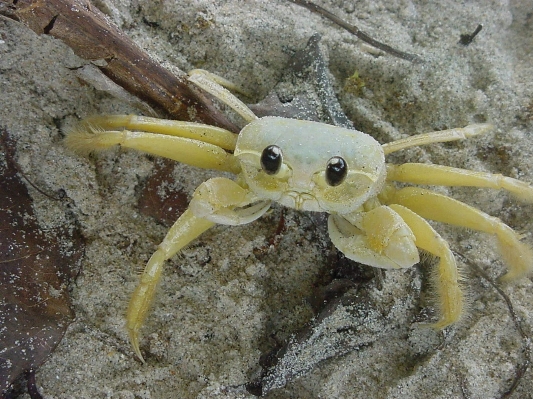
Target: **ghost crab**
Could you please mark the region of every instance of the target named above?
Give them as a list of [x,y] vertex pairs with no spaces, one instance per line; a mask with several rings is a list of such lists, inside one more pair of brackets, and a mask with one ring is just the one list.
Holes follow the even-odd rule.
[[533,187],[518,180],[500,175],[438,165],[413,163],[396,165],[385,162],[385,155],[410,147],[469,138],[492,130],[490,124],[474,124],[466,127],[417,135],[382,145],[365,133],[315,122],[277,117],[256,117],[247,106],[235,97],[210,75],[196,70],[188,79],[227,104],[245,120],[246,124],[238,135],[216,127],[197,123],[165,120],[139,116],[116,115],[89,118],[67,136],[66,143],[73,150],[84,153],[120,145],[196,166],[230,172],[236,175],[235,180],[219,177],[211,179],[201,184],[194,193],[188,209],[177,220],[148,262],[130,301],[127,313],[127,330],[135,353],[144,362],[139,346],[139,331],[146,317],[166,260],[215,224],[238,225],[249,223],[263,215],[274,201],[297,210],[329,212],[328,231],[333,244],[349,258],[370,266],[389,269],[408,268],[419,262],[419,248],[439,258],[434,275],[440,318],[432,327],[440,329],[458,321],[464,311],[464,295],[459,271],[454,256],[447,243],[425,219],[430,219],[488,233],[497,237],[499,250],[508,268],[502,280],[512,280],[527,275],[533,268],[533,253],[530,247],[520,241],[521,236],[500,220],[466,204],[427,189],[412,187],[396,188],[393,182],[429,185],[486,187],[505,190],[525,201],[533,202]]

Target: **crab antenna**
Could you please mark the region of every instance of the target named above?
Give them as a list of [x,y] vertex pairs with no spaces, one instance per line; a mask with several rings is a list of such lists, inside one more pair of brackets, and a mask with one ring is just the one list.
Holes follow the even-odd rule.
[[493,129],[493,124],[473,124],[465,127],[432,132],[413,136],[387,143],[382,145],[383,150],[386,155],[397,151],[416,146],[452,141],[461,140],[483,134]]

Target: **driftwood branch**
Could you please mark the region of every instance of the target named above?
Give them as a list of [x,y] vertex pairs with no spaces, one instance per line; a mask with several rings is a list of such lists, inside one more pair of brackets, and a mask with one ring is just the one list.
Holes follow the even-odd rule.
[[175,119],[197,121],[222,127],[235,132],[237,128],[196,88],[186,80],[185,75],[177,76],[164,68],[139,47],[110,21],[108,17],[86,0],[0,0],[0,14],[22,23],[38,34],[48,34],[64,42],[79,56],[94,63],[106,76],[135,96],[145,101],[157,110]]

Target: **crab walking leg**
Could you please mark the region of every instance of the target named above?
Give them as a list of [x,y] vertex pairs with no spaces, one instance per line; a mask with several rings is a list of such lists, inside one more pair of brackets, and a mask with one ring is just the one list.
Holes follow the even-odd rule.
[[240,170],[238,160],[232,155],[219,146],[197,140],[163,134],[141,132],[124,130],[118,131],[89,129],[74,131],[65,138],[66,145],[75,152],[87,154],[95,150],[103,150],[118,145],[171,159],[194,166],[230,172],[237,174]]
[[250,98],[251,94],[243,89],[243,88],[228,80],[220,76],[203,69],[193,69],[188,72],[188,76],[200,75],[204,75],[204,77],[233,92],[239,93]]
[[214,126],[192,122],[160,119],[151,117],[134,115],[104,115],[102,116],[92,116],[84,119],[80,122],[78,130],[87,130],[91,131],[106,130],[120,130],[141,131],[176,136],[198,140],[218,146],[231,151],[235,149],[237,139],[237,135],[224,129]]
[[270,208],[270,201],[259,201],[255,195],[235,182],[227,178],[217,177],[204,182],[196,189],[188,209],[180,216],[150,259],[141,277],[140,282],[131,298],[127,314],[127,329],[129,333],[130,341],[138,357],[144,362],[139,348],[138,337],[139,330],[142,325],[155,293],[156,286],[161,277],[164,262],[175,254],[197,237],[215,224],[238,225],[252,222],[264,214]]
[[497,189],[503,189],[508,191],[522,201],[533,202],[533,186],[519,180],[504,176],[500,174],[494,174],[450,167],[441,165],[414,163],[407,163],[401,165],[387,164],[387,180],[394,181],[418,184],[448,186],[460,186],[483,187]]
[[533,252],[529,246],[521,242],[519,234],[500,220],[464,203],[435,192],[415,187],[408,187],[398,190],[392,190],[385,195],[383,199],[385,203],[403,205],[424,218],[485,232],[497,236],[499,250],[509,270],[501,279],[505,281],[513,280],[525,276],[533,270]]
[[462,128],[458,128],[415,135],[388,143],[381,145],[386,155],[397,151],[412,147],[436,143],[461,140],[483,134],[493,129],[493,125],[489,124],[473,124]]
[[415,236],[415,245],[420,248],[440,258],[435,275],[435,287],[440,308],[440,320],[436,323],[431,325],[432,328],[441,329],[458,321],[463,312],[464,302],[464,296],[460,286],[461,277],[459,273],[455,258],[449,247],[448,243],[421,217],[402,205],[392,204],[388,206],[398,213],[409,227]]
[[[195,84],[212,95],[220,101],[230,107],[248,123],[258,118],[246,105],[220,84],[221,83],[227,82],[225,79],[217,77],[213,80],[214,75],[198,68],[189,72],[188,80]],[[230,88],[235,86],[230,84]]]
[[131,298],[127,312],[127,322],[126,326],[129,334],[129,338],[135,352],[139,359],[144,362],[143,358],[140,351],[138,339],[138,332],[145,319],[151,303],[154,297],[156,288],[162,274],[164,262],[175,254],[205,231],[212,227],[215,223],[195,216],[189,208],[182,214],[169,231],[163,241],[148,262],[137,286]]

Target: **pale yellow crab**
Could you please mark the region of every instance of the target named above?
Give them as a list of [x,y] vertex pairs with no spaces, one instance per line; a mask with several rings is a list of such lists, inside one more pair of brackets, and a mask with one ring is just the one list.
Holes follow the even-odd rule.
[[503,222],[459,201],[429,190],[416,187],[395,188],[393,181],[427,185],[470,186],[504,189],[526,201],[533,202],[533,187],[518,180],[500,175],[429,164],[411,163],[396,165],[385,162],[385,155],[405,148],[432,143],[464,139],[489,131],[490,124],[475,124],[462,128],[417,135],[382,145],[365,133],[315,122],[277,117],[258,118],[238,99],[204,73],[193,72],[189,79],[234,109],[247,123],[238,135],[216,127],[196,123],[165,120],[138,116],[104,116],[87,119],[80,128],[67,136],[67,146],[79,152],[85,153],[118,145],[173,159],[190,165],[230,172],[236,175],[235,180],[220,177],[211,179],[201,184],[194,193],[189,207],[174,224],[147,264],[129,304],[127,315],[127,327],[131,343],[138,357],[143,360],[139,347],[138,336],[162,273],[164,262],[216,223],[230,225],[250,223],[264,214],[273,201],[298,210],[329,213],[328,230],[333,244],[350,259],[379,268],[408,268],[419,262],[419,248],[439,257],[435,278],[440,318],[432,327],[442,328],[457,321],[463,313],[464,296],[455,259],[447,243],[424,219],[430,219],[488,233],[497,237],[499,250],[509,270],[502,279],[511,280],[528,274],[533,269],[533,253],[530,247],[520,241],[520,236]]

